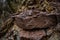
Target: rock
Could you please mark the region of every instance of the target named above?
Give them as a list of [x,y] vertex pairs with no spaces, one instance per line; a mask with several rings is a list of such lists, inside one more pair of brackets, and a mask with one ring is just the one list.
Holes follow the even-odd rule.
[[46,34],[44,30],[40,30],[32,31],[26,31],[20,28],[19,34],[20,32],[20,37],[22,37],[28,39],[28,38],[31,39],[35,39],[33,40],[39,39],[39,40],[45,36],[46,36]]
[[39,14],[41,13],[38,11],[30,10],[26,10],[28,11],[25,11],[21,13],[20,14],[15,16],[15,21],[18,27],[19,25],[20,28],[27,29],[40,28],[47,28],[53,26],[55,26],[57,24],[57,20],[55,15],[49,15],[49,16],[44,14],[44,11],[43,14]]
[[59,22],[55,28],[56,31],[60,31],[60,24]]

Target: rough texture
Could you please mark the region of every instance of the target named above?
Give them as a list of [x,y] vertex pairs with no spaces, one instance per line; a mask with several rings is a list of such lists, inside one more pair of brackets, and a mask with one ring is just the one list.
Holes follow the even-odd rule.
[[40,39],[44,36],[46,36],[46,34],[44,30],[40,30],[32,31],[26,31],[22,29],[20,29],[20,37],[32,39],[36,39],[34,40],[39,39]]
[[[21,13],[19,15],[15,16],[15,19],[16,19],[16,23],[18,25],[18,27],[24,28],[23,29],[33,29],[33,28],[48,28],[49,27],[55,26],[57,22],[56,17],[55,15],[49,15],[49,16],[48,15],[45,15],[47,13],[43,12],[43,13],[40,13],[39,11],[32,11],[32,10],[28,10]],[[44,13],[45,13],[45,14]]]
[[[1,36],[0,37],[3,39],[0,39],[1,40],[60,40],[60,38],[58,37],[60,37],[59,33],[60,35],[59,31],[60,32],[59,28],[60,30],[60,23],[59,25],[60,21],[60,1],[58,0],[6,0],[5,2],[5,0],[4,1],[4,2],[3,4],[3,0],[2,0],[1,1],[1,5],[0,9],[1,17],[0,15],[1,19],[0,17],[1,22],[0,23],[0,27],[1,25],[4,26],[0,28],[0,34]],[[9,21],[5,23],[6,20],[12,15],[13,15],[16,14],[15,19],[13,18]],[[14,20],[16,24],[13,25],[17,25],[16,27],[14,26],[12,27],[14,28],[11,28],[13,24],[14,23]],[[19,31],[17,33],[14,31]],[[6,36],[2,36],[2,34],[4,35]],[[4,3],[6,2],[7,1],[7,2],[8,3]],[[12,19],[13,21],[11,21]],[[2,24],[3,23],[5,24]]]

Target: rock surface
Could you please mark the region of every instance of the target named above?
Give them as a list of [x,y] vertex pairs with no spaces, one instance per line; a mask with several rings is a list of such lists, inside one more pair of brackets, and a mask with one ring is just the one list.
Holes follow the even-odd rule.
[[[48,15],[44,15],[47,14],[47,13],[44,12],[43,13],[40,13],[39,11],[34,11],[34,10],[32,11],[32,10],[28,10],[21,13],[19,15],[15,16],[16,21],[15,21],[18,27],[23,28],[23,29],[33,29],[33,28],[48,28],[48,27],[55,26],[57,24],[57,20],[55,15],[50,15],[48,16]],[[45,14],[44,14],[45,13]]]

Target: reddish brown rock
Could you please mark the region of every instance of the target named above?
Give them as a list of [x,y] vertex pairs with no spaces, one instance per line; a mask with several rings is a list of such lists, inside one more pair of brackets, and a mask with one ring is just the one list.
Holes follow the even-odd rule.
[[31,39],[36,39],[34,40],[39,39],[40,39],[45,36],[46,36],[46,34],[44,30],[40,30],[32,31],[26,31],[20,28],[20,37],[22,37],[28,39],[28,38]]
[[[55,15],[49,15],[49,16],[44,14],[45,14],[48,14],[44,12],[43,13],[40,13],[39,11],[34,11],[34,10],[33,11],[32,10],[28,10],[21,13],[15,17],[15,21],[18,27],[19,26],[20,28],[23,28],[23,29],[33,29],[33,28],[47,28],[52,26],[55,26],[57,22],[56,17]],[[45,14],[44,13],[45,13]]]

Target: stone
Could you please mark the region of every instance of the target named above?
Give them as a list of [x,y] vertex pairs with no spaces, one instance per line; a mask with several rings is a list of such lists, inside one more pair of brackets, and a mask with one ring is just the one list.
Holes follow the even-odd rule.
[[41,13],[37,10],[38,11],[31,10],[28,10],[24,11],[18,15],[15,16],[15,23],[16,23],[18,27],[25,29],[29,29],[40,28],[47,28],[52,26],[56,26],[57,22],[56,15],[44,15],[48,13],[43,14],[45,13],[44,12],[40,14]]

